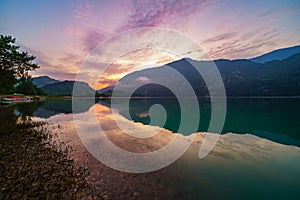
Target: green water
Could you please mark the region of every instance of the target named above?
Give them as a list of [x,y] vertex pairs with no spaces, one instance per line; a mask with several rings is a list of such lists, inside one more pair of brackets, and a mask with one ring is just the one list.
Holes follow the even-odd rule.
[[[300,142],[299,122],[300,118],[300,99],[294,98],[256,98],[252,99],[228,99],[225,124],[220,138],[212,153],[203,159],[199,159],[196,154],[188,154],[162,170],[168,180],[173,181],[179,191],[185,193],[188,199],[299,199],[300,191]],[[119,114],[128,119],[145,124],[152,124],[149,115],[149,109],[152,105],[159,104],[164,106],[168,117],[163,127],[177,133],[180,121],[180,109],[178,103],[175,99],[135,99],[130,101],[129,116],[125,111],[121,99],[115,108]],[[36,103],[18,105],[9,109],[17,116],[34,116],[63,124],[68,120],[72,120],[72,101],[47,101]],[[87,120],[86,113],[93,113],[92,107],[97,105],[98,109],[110,110],[111,103],[108,99],[95,102],[82,100],[82,105],[74,114],[82,116],[82,120]],[[206,131],[210,120],[211,105],[209,99],[200,99],[200,119],[197,131]],[[1,120],[6,120],[13,115],[5,113],[5,116],[1,116]],[[192,133],[188,131],[180,134],[188,135]]]
[[[280,143],[300,146],[300,134],[299,130],[300,124],[300,99],[296,98],[229,98],[227,101],[227,108],[226,117],[222,133],[232,132],[241,134],[248,133],[272,140]],[[116,105],[116,106],[120,113],[128,119],[145,124],[151,124],[151,120],[149,116],[149,109],[152,105],[159,104],[165,108],[168,117],[163,127],[174,132],[177,132],[181,121],[180,105],[176,99],[135,99],[130,101],[129,115],[123,111],[122,100],[120,100],[120,106]],[[209,99],[199,99],[200,118],[199,122],[189,121],[189,124],[198,123],[198,128],[195,132],[207,132],[211,117],[211,104]],[[103,105],[110,106],[110,100],[105,100],[99,102],[103,104]],[[193,133],[188,130],[180,133],[187,135]],[[187,109],[194,109],[192,107]]]
[[[229,132],[241,134],[247,133],[271,140],[278,143],[291,145],[300,146],[300,135],[299,131],[300,125],[300,98],[232,98],[227,100],[227,108],[226,117],[222,133],[224,134]],[[151,124],[151,120],[149,116],[149,109],[152,105],[159,104],[165,108],[167,115],[167,119],[163,127],[176,133],[178,130],[181,118],[180,106],[176,99],[131,99],[129,111],[130,115],[124,113],[121,99],[120,104],[115,106],[119,113],[128,119],[145,124]],[[47,119],[58,114],[68,114],[72,113],[72,100],[52,100],[48,101],[28,104],[20,104],[15,107],[15,115],[35,116]],[[190,124],[198,123],[198,130],[182,132],[180,134],[188,135],[194,132],[204,132],[208,130],[209,123],[211,119],[211,104],[209,99],[199,99],[200,118],[199,122],[189,121]],[[111,104],[109,99],[97,101],[87,101],[83,99],[80,108],[75,111],[79,113],[87,112],[94,103],[99,103],[110,108]],[[194,109],[192,107],[187,109]]]

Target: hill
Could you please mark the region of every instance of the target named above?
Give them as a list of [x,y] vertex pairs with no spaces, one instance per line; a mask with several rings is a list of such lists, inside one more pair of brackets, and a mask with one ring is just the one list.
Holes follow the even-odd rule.
[[[219,70],[223,80],[227,96],[300,96],[300,54],[297,54],[281,61],[277,60],[269,62],[263,64],[254,62],[250,60],[218,60],[214,61]],[[155,68],[146,69],[134,72],[125,76],[118,81],[120,86],[118,89],[125,92],[129,90],[141,82],[141,80],[145,81],[133,94],[132,96],[154,97],[170,97],[174,95],[169,89],[158,84],[148,83],[144,80],[150,80],[155,83],[160,82],[164,85],[171,85],[175,88],[184,96],[185,92],[187,88],[186,84],[173,77],[169,73],[168,66],[177,71],[184,77],[192,87],[197,96],[208,96],[209,94],[204,80],[197,71],[190,63],[191,61],[198,68],[205,67],[212,64],[213,61],[196,61],[189,59],[182,59],[163,66]]]
[[264,63],[269,62],[275,60],[283,60],[293,55],[298,54],[300,53],[300,45],[297,46],[280,49],[275,50],[257,57],[255,58],[250,59],[251,61],[259,63]]
[[49,84],[57,83],[61,82],[57,80],[49,77],[47,76],[40,76],[38,77],[32,78],[32,80],[33,84],[37,86],[39,88]]
[[103,88],[99,90],[97,90],[97,94],[98,93],[102,96],[111,96],[114,89],[114,86],[110,86]]
[[94,96],[95,94],[95,90],[92,89],[87,83],[83,82],[67,81],[62,81],[64,82],[60,82],[46,85],[40,88],[46,91],[44,92],[50,95],[68,96],[72,95],[74,83],[75,84],[76,82],[77,86],[78,88],[79,86],[80,93],[79,93],[74,96]]

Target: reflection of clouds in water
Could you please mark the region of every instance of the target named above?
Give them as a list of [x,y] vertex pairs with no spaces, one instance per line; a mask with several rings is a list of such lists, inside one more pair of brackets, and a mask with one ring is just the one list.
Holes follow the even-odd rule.
[[145,112],[141,113],[136,113],[135,115],[140,118],[144,118],[149,117],[149,113],[148,112]]
[[73,114],[65,114],[61,113],[54,116],[52,116],[48,119],[50,122],[54,122],[67,121],[73,121]]
[[[239,134],[229,133],[221,136],[217,144],[211,153],[209,158],[220,159],[229,159],[242,161],[271,159],[273,157],[282,157],[287,154],[299,157],[299,148],[292,146],[283,145],[249,134]],[[147,135],[150,132],[159,132],[159,134],[153,137],[145,139],[142,139],[131,137],[118,128],[114,121],[110,108],[97,104],[94,107],[98,120],[105,129],[105,134],[116,144],[121,146],[121,147],[131,151],[138,152],[152,151],[167,144],[176,134],[162,128],[143,124],[130,121],[124,117],[120,116],[115,116],[120,123],[124,126],[131,127],[133,131],[141,131]],[[91,111],[77,115],[82,115],[81,119],[84,120],[85,129],[92,131],[96,131],[94,124],[90,122],[90,118],[92,118]],[[190,150],[198,151],[204,139],[205,133],[195,133],[196,137]],[[181,139],[183,144],[191,138],[182,135]],[[89,138],[92,145],[94,138]],[[196,155],[194,159],[198,159]]]
[[[77,115],[76,120],[80,120],[81,128],[86,130],[85,139],[89,145],[100,145],[94,141],[99,139],[99,137],[97,125],[93,119],[95,113],[99,122],[109,140],[121,148],[133,152],[148,152],[157,150],[165,146],[173,139],[175,135],[179,135],[180,141],[184,144],[192,138],[174,133],[162,128],[143,124],[130,121],[124,117],[116,115],[117,120],[124,126],[133,127],[133,131],[141,131],[146,135],[156,131],[158,133],[152,137],[144,139],[130,136],[120,130],[114,121],[115,119],[111,112],[110,108],[96,103],[88,112],[76,114]],[[279,144],[250,134],[241,134],[227,133],[229,134],[221,135],[217,144],[209,155],[205,160],[211,163],[236,163],[248,163],[250,167],[259,164],[269,167],[274,164],[286,164],[292,160],[300,166],[300,150],[298,147]],[[75,141],[70,141],[78,145],[82,145],[78,139],[72,114],[61,114],[50,117],[49,121],[61,124],[63,134],[71,136],[71,140],[76,137]],[[194,133],[196,136],[194,141],[190,148],[181,158],[193,160],[197,163],[202,163],[203,161],[196,156],[202,144],[205,134],[206,133]],[[99,150],[101,150],[101,146],[98,146]]]
[[[164,146],[169,143],[174,136],[170,131],[163,129],[157,126],[148,126],[141,123],[137,123],[130,121],[121,115],[117,115],[113,116],[109,108],[106,107],[99,104],[93,106],[98,122],[101,126],[105,135],[115,144],[127,150],[135,152],[147,152],[152,151]],[[100,131],[95,123],[94,118],[94,113],[92,111],[76,115],[76,119],[81,121],[81,129],[89,130],[90,134],[86,135],[84,139],[88,142],[89,145],[93,145],[99,134],[96,133]],[[154,132],[159,134],[150,138],[144,139],[132,137],[120,129],[114,121],[117,120],[120,125],[128,127],[132,132],[139,132],[148,135],[152,134]],[[88,137],[93,135],[96,137]],[[164,137],[163,135],[168,135]]]
[[[170,141],[176,134],[162,128],[154,126],[145,125],[141,123],[133,122],[120,115],[120,116],[113,116],[110,108],[96,103],[88,112],[76,114],[77,115],[76,119],[81,121],[82,128],[91,133],[99,131],[92,119],[94,114],[96,114],[98,121],[108,137],[116,144],[125,149],[136,152],[147,152],[159,149],[170,142]],[[298,147],[279,144],[250,134],[240,134],[228,133],[221,136],[216,146],[210,154],[209,159],[213,158],[223,160],[229,159],[238,161],[261,160],[275,158],[282,158],[287,155],[291,157],[300,157],[300,151]],[[64,134],[71,134],[72,132],[76,132],[72,114],[59,114],[48,118],[50,122],[58,123],[62,125]],[[131,137],[118,128],[117,124],[114,122],[115,118],[124,126],[127,126],[131,128],[133,132],[139,131],[146,135],[155,132],[160,133],[148,139],[142,139]],[[205,135],[205,133],[195,133],[196,137],[189,151],[195,153],[199,150]],[[98,137],[92,137],[98,134],[87,134],[85,138],[89,140],[89,144],[93,144],[93,141]],[[148,117],[148,113],[139,113],[139,117]],[[184,142],[189,140],[190,138],[182,135],[182,141]],[[42,120],[42,118],[35,117],[36,120]],[[198,159],[196,157],[192,159]]]
[[298,147],[293,146],[289,146],[280,144],[264,139],[258,137],[250,134],[241,134],[227,133],[229,134],[222,135],[212,153],[212,157],[213,156],[224,158],[228,158],[241,161],[265,160],[274,158],[278,158],[286,156],[287,154],[297,156],[298,153],[298,158],[300,158],[300,152]]
[[[74,115],[77,132],[81,140],[90,153],[97,159],[108,166],[121,171],[128,172],[139,173],[148,172],[160,169],[168,165],[179,158],[188,148],[190,144],[187,140],[183,139],[183,136],[179,134],[169,134],[169,137],[160,137],[166,135],[167,131],[160,131],[161,128],[157,127],[152,127],[145,132],[145,128],[138,126],[122,117],[117,125],[123,124],[122,130],[118,128],[107,131],[102,130],[101,127],[102,119],[97,120],[97,106],[93,107],[93,112],[83,113],[87,116],[79,115]],[[155,136],[148,138],[150,141],[130,136],[128,134],[124,134],[124,126],[134,127],[133,132],[145,135],[149,135],[149,130],[151,130],[151,134],[155,133]],[[116,122],[120,115],[114,115],[115,120],[109,122],[112,123]],[[156,148],[158,144],[160,146]]]
[[[99,104],[98,104],[94,106],[95,112],[98,119],[99,124],[100,124],[102,129],[106,132],[106,131],[115,129],[115,131],[127,134],[127,135],[139,138],[148,138],[153,136],[158,133],[161,129],[159,126],[155,127],[151,126],[151,128],[146,128],[146,126],[141,123],[134,123],[130,121],[123,116],[118,114],[117,115],[113,115],[110,110],[109,108],[104,109],[102,108],[103,106]],[[107,110],[105,109],[109,109],[109,111]]]
[[[300,164],[300,148],[293,146],[283,145],[248,134],[238,134],[230,133],[221,135],[217,144],[209,155],[203,159],[198,159],[198,152],[206,133],[195,133],[196,137],[193,143],[187,152],[179,159],[174,163],[166,168],[165,172],[172,174],[163,178],[171,178],[179,181],[181,190],[195,188],[195,197],[199,194],[203,195],[211,193],[204,188],[212,188],[218,194],[227,194],[227,189],[232,187],[234,191],[241,191],[228,194],[231,199],[243,199],[241,195],[249,194],[249,188],[254,191],[253,195],[258,196],[262,193],[271,192],[273,196],[276,194],[284,194],[292,191],[296,194],[295,189],[299,184],[300,172],[299,168]],[[143,139],[134,138],[129,136],[120,130],[113,121],[114,119],[108,107],[97,104],[88,112],[76,114],[84,123],[84,128],[92,132],[96,132],[93,122],[90,120],[95,110],[99,122],[107,127],[109,127],[105,133],[113,143],[126,150],[136,152],[147,152],[158,149],[167,144],[175,134],[167,130],[138,123],[132,122],[121,116],[120,119],[124,124],[135,124],[142,127],[144,132],[156,130],[160,129],[160,133],[151,138]],[[102,174],[101,181],[106,175],[111,182],[111,177],[101,171],[106,172],[104,166],[90,156],[86,157],[87,152],[77,135],[74,123],[69,115],[55,115],[51,120],[56,121],[61,124],[63,128],[63,134],[67,135],[71,143],[80,149],[76,154],[72,155],[76,161],[82,163],[92,169],[93,176],[98,176],[95,174]],[[92,134],[87,134],[86,137],[92,146],[95,139]],[[191,138],[180,135],[182,142],[189,140]],[[116,173],[113,169],[108,174]],[[160,157],[156,159],[164,159],[164,157]],[[108,156],[115,156],[108,153]],[[97,146],[100,150],[102,146]],[[142,162],[148,162],[146,159]],[[127,179],[123,181],[131,181]]]

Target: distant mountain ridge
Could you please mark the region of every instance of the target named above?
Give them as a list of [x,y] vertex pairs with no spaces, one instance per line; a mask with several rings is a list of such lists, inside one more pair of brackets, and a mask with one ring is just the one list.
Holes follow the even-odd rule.
[[[292,47],[275,50],[252,59],[245,59],[231,60],[221,59],[213,61],[197,61],[187,58],[179,60],[166,64],[168,66],[174,69],[184,76],[195,92],[197,96],[209,96],[207,87],[202,77],[198,74],[198,70],[193,67],[190,62],[195,63],[199,67],[209,65],[213,62],[217,67],[222,77],[226,91],[227,96],[300,96],[300,45]],[[126,91],[130,85],[136,85],[138,81],[144,81],[148,79],[154,82],[164,81],[168,84],[172,85],[184,94],[186,86],[173,78],[168,73],[165,65],[160,67],[146,69],[128,74],[119,80],[118,83],[127,87],[118,87],[118,91],[114,91],[115,86],[109,86],[96,91],[85,82],[65,81],[60,82],[47,76],[33,78],[33,83],[45,90],[46,93],[52,95],[72,95],[74,83],[78,83],[82,91],[78,96],[83,96],[98,93],[102,96],[111,96],[113,92],[118,96],[126,96],[130,95]],[[147,84],[147,80],[143,86],[137,89],[132,96],[147,97],[169,97],[174,95],[169,89],[156,84]]]
[[76,83],[76,85],[79,89],[76,95],[74,96],[95,96],[96,92],[95,90],[91,88],[88,84],[84,82],[74,81],[64,80],[66,81],[59,81],[55,79],[51,78],[47,76],[42,76],[38,77],[32,78],[33,83],[38,87],[44,90],[45,93],[49,95],[66,96],[71,96],[73,92],[73,88],[75,83]]
[[[246,59],[238,60],[230,60],[202,61],[196,61],[189,59],[182,59],[157,68],[152,68],[134,72],[123,77],[118,83],[120,85],[119,90],[126,91],[131,87],[137,85],[139,80],[150,80],[154,82],[162,82],[175,88],[178,88],[178,92],[184,94],[187,89],[187,86],[179,81],[170,76],[167,69],[167,65],[179,72],[189,82],[198,97],[210,95],[203,79],[199,74],[196,69],[192,66],[190,62],[194,62],[198,68],[200,67],[211,64],[211,61],[215,63],[223,79],[227,96],[300,96],[300,54],[297,54],[281,61],[275,60],[263,64],[254,62]],[[145,82],[142,86],[135,91],[131,96],[154,97],[172,97],[174,95],[169,89],[157,84],[148,84]]]
[[73,96],[95,96],[96,91],[94,90],[86,83],[85,82],[71,81],[66,80],[58,83],[49,84],[42,87],[40,88],[44,90],[46,94],[54,95],[58,95],[71,96],[73,93],[73,89],[75,82],[77,85],[75,86],[79,88],[78,92]]
[[296,46],[285,48],[275,50],[257,57],[249,59],[250,60],[254,62],[260,63],[264,63],[269,62],[275,60],[283,60],[293,55],[298,54],[300,53],[300,45],[299,45],[297,46]]
[[[213,61],[217,66],[225,83],[227,95],[238,96],[248,96],[255,95],[262,96],[283,95],[292,96],[299,95],[299,85],[300,81],[299,70],[299,64],[300,45],[291,47],[278,49],[254,58],[246,59],[231,60],[221,59]],[[188,58],[175,61],[165,65],[170,66],[182,73],[192,84],[196,90],[197,95],[202,96],[209,95],[202,78],[193,75],[198,72],[189,67],[185,67],[186,65],[190,65],[187,60],[204,64],[211,61],[194,61]],[[144,76],[147,78],[152,77],[156,80],[151,73],[156,74],[161,80],[167,78],[168,74],[162,77],[163,72],[162,67],[151,68],[129,74],[119,80],[119,84],[123,82],[127,79],[134,82],[133,78],[139,79],[137,78]],[[133,94],[135,96],[169,96],[173,94],[159,86],[149,85],[145,85]],[[104,96],[111,96],[114,88],[114,86],[110,86],[97,91]],[[122,96],[126,96],[126,92],[121,93],[117,93]],[[176,85],[178,83],[172,82]]]
[[113,91],[115,86],[113,85],[111,86],[110,86],[103,88],[99,90],[96,91],[103,96],[111,96],[111,95]]
[[40,88],[41,87],[42,87],[46,85],[55,83],[59,83],[60,81],[57,80],[49,77],[50,76],[41,76],[33,78],[32,79],[33,84]]

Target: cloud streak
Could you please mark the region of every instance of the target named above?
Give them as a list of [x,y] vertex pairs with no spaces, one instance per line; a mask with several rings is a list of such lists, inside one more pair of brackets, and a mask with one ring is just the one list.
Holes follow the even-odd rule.
[[74,16],[77,20],[78,19],[85,21],[88,21],[89,18],[92,14],[92,6],[88,0],[79,0],[77,3],[76,5],[75,3]]
[[[62,1],[59,5],[47,2],[36,2],[35,5],[55,11],[48,14],[40,8],[34,12],[28,13],[30,7],[28,3],[18,4],[12,3],[7,10],[3,9],[1,15],[6,19],[0,21],[0,27],[5,27],[4,34],[12,34],[23,43],[29,46],[20,45],[26,50],[37,57],[36,62],[40,64],[41,68],[32,74],[39,75],[50,75],[61,79],[74,77],[84,60],[97,45],[107,39],[130,29],[146,27],[155,27],[168,28],[182,33],[199,43],[204,51],[179,45],[180,43],[176,38],[172,39],[177,42],[166,45],[170,50],[179,49],[181,56],[199,60],[204,59],[233,59],[254,57],[272,50],[299,44],[299,4],[296,0],[292,2],[285,2],[275,1],[271,3],[265,1],[255,2],[259,9],[253,6],[253,2],[244,1],[239,3],[224,0],[148,0],[104,1],[76,0],[75,2],[69,1]],[[93,77],[98,76],[101,66],[107,66],[100,63],[114,63],[105,71],[103,81],[107,84],[113,84],[121,76],[129,72],[146,68],[154,64],[162,65],[174,61],[175,57],[148,49],[137,52],[128,52],[129,55],[122,56],[116,60],[112,61],[106,56],[97,63],[91,63],[91,70],[85,71],[85,81],[90,83]],[[128,47],[130,42],[136,43],[140,35],[135,41],[128,37],[128,42],[117,43],[113,48],[96,49],[98,55],[108,55],[112,52],[116,52],[122,46]],[[146,38],[162,38],[157,43],[161,44],[169,38],[163,37],[157,33]],[[28,17],[29,23],[25,25],[21,22],[24,16]],[[39,20],[39,17],[44,15],[48,17]],[[205,51],[209,54],[206,58]],[[7,1],[8,6],[11,1]],[[14,10],[18,12],[16,16]]]
[[183,21],[197,11],[206,9],[216,1],[211,1],[209,2],[205,0],[184,0],[186,1],[178,0],[147,0],[143,1],[133,0],[129,6],[130,10],[131,10],[131,14],[128,19],[118,30],[121,31],[125,31],[131,29],[143,27],[153,27],[162,25],[168,23],[177,24]]
[[233,38],[239,34],[236,32],[228,32],[230,33],[226,33],[218,35],[215,36],[207,39],[203,41],[203,44],[208,43],[221,42],[219,41],[227,40]]
[[270,31],[256,30],[256,34],[252,34],[253,32],[252,30],[247,32],[242,33],[237,37],[234,38],[234,40],[228,40],[223,42],[216,46],[211,48],[208,53],[213,59],[220,58],[224,58],[233,59],[237,57],[240,58],[248,58],[253,57],[259,54],[266,53],[261,49],[267,48],[271,48],[277,45],[276,40],[280,34],[277,29],[274,29]]
[[103,33],[98,30],[89,30],[82,38],[83,44],[86,51],[89,52],[95,48],[98,44],[107,38],[106,34]]

